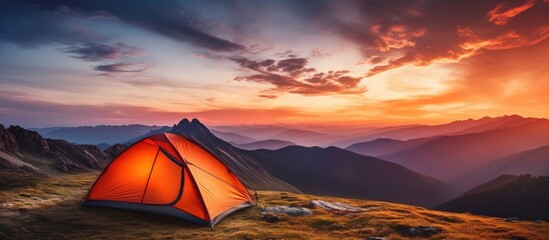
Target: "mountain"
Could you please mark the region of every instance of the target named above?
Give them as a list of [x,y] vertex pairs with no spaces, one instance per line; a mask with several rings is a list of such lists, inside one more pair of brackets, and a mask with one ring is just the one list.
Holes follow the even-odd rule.
[[367,142],[364,142],[353,144],[344,149],[357,153],[368,156],[372,156],[377,157],[382,156],[409,149],[416,147],[438,137],[429,137],[427,138],[423,138],[407,140],[406,141],[386,138],[381,138]]
[[540,176],[549,176],[549,145],[548,145],[531,150],[529,150],[514,154],[492,161],[485,165],[480,167],[469,174],[468,174],[459,180],[459,185],[472,185],[473,183],[486,182],[499,176],[505,174],[530,174]]
[[381,138],[386,138],[398,140],[408,140],[420,138],[426,138],[444,135],[458,135],[470,133],[477,133],[503,127],[511,127],[513,122],[516,126],[537,120],[536,118],[526,118],[516,115],[506,115],[499,117],[486,117],[479,119],[473,119],[459,120],[448,123],[436,125],[416,125],[389,127],[385,127],[371,130],[367,132],[354,137],[332,143],[335,146],[340,146],[344,147],[359,143],[366,142]]
[[307,130],[295,129],[289,129],[277,134],[272,137],[272,139],[277,139],[294,142],[300,145],[309,146],[323,146],[333,141],[334,139],[339,137],[331,134],[325,134]]
[[525,219],[536,220],[541,219],[547,221],[549,220],[549,176],[539,177],[535,177],[531,175],[502,175],[494,180],[474,188],[468,191],[456,199],[449,201],[437,207],[439,210],[455,212],[467,212],[484,215],[502,217],[517,217],[521,219]]
[[[455,185],[462,189],[466,189],[472,187],[467,185],[456,185],[460,183],[460,179],[469,174],[479,167],[499,158],[512,154],[546,145],[549,141],[549,120],[545,119],[538,119],[525,124],[514,127],[502,128],[478,133],[474,133],[452,136],[442,136],[431,140],[413,148],[380,157],[386,160],[397,163],[424,174],[437,178]],[[478,182],[472,186],[482,183]]]
[[210,128],[218,131],[238,133],[238,134],[249,137],[255,139],[261,140],[274,138],[274,136],[280,133],[292,129],[285,127],[278,126],[260,125],[244,125],[240,126],[215,126]]
[[265,149],[274,150],[293,145],[297,145],[295,143],[288,141],[272,139],[267,140],[259,141],[243,144],[237,144],[236,147],[247,150]]
[[11,126],[6,129],[0,123],[0,168],[13,171],[37,173],[47,173],[52,171],[69,172],[79,172],[93,170],[100,170],[106,166],[110,159],[101,149],[94,145],[86,145],[72,144],[64,140],[46,139],[41,136],[38,132],[27,130],[18,126]]
[[236,144],[240,144],[251,143],[256,141],[258,141],[254,139],[243,135],[231,132],[226,132],[210,129],[210,130],[213,134],[219,138],[225,140],[223,141],[230,142]]
[[37,129],[38,132],[42,132],[44,137],[54,139],[63,139],[72,142],[82,144],[98,144],[103,143],[110,144],[123,143],[131,139],[156,129],[163,128],[160,126],[153,126],[139,125],[133,124],[135,125],[128,125],[114,126],[108,125],[90,126],[72,127],[56,129],[53,130],[49,128],[43,129]]
[[387,162],[377,158],[364,156],[342,149],[335,147],[322,148],[318,147],[289,146],[278,150],[261,150],[251,151],[252,156],[266,168],[269,172],[299,189],[305,193],[311,194],[344,197],[381,200],[412,204],[424,206],[433,206],[453,197],[457,193],[451,186],[430,177],[412,171],[394,163]]
[[215,156],[225,163],[231,171],[234,171],[241,181],[248,187],[257,190],[275,190],[295,192],[300,192],[289,184],[273,176],[267,171],[249,155],[247,151],[237,148],[217,137],[205,126],[196,119],[190,121],[185,118],[172,128],[171,133],[180,134],[200,145],[211,152]]

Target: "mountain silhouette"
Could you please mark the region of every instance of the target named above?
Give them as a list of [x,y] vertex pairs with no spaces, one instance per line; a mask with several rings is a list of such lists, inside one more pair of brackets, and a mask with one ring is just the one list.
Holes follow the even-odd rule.
[[540,219],[545,221],[549,220],[549,184],[549,176],[537,177],[530,175],[503,175],[498,178],[469,190],[459,197],[438,206],[438,210],[457,212],[469,212],[475,214],[502,217],[517,217],[521,219],[525,219],[536,220]]
[[465,176],[458,181],[458,185],[466,185],[464,186],[472,185],[479,182],[486,182],[499,176],[506,174],[530,174],[540,176],[549,176],[549,145],[542,147],[510,155],[490,162],[476,169],[471,173]]
[[418,172],[437,178],[455,185],[461,189],[466,189],[479,184],[483,182],[471,183],[473,185],[463,185],[461,179],[478,168],[501,157],[546,145],[549,141],[549,120],[545,119],[538,119],[533,121],[529,121],[522,125],[510,127],[505,127],[478,133],[473,133],[451,136],[442,136],[431,140],[410,149],[383,156],[380,158],[400,164]]
[[278,150],[256,150],[249,153],[275,176],[293,185],[305,193],[311,194],[355,198],[382,200],[425,206],[434,206],[457,195],[456,191],[451,186],[433,178],[414,172],[397,164],[385,161],[377,158],[364,156],[342,149],[335,147],[322,148],[318,147],[289,146]]
[[161,126],[150,126],[134,124],[130,125],[113,126],[109,125],[90,126],[70,127],[59,127],[55,128],[33,129],[46,138],[57,139],[61,139],[80,144],[99,144],[104,143],[112,145],[118,143],[123,143],[130,139],[144,134],[150,131],[162,128]]
[[248,143],[235,145],[239,148],[247,150],[265,149],[274,150],[293,145],[297,145],[295,143],[288,141],[274,139],[271,139],[267,140],[259,141]]

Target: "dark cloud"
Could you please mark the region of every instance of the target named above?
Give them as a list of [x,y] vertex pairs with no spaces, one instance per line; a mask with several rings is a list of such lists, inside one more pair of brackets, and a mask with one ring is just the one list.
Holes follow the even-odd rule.
[[123,57],[135,57],[143,55],[146,50],[120,42],[113,45],[102,44],[98,43],[90,43],[73,46],[64,49],[64,52],[74,54],[74,57],[88,61],[96,61],[113,60],[117,60]]
[[41,9],[51,12],[56,11],[61,6],[89,16],[95,16],[101,13],[99,16],[108,16],[141,27],[151,30],[178,41],[188,42],[197,46],[216,51],[228,52],[241,51],[245,50],[244,46],[222,38],[214,36],[206,32],[206,24],[202,24],[201,20],[190,14],[185,13],[190,11],[184,8],[180,1],[172,0],[148,1],[142,1],[138,2],[131,0],[112,1],[106,0],[84,0],[80,1],[60,0],[45,1],[31,0],[26,0],[27,3],[37,6]]
[[147,68],[140,64],[130,63],[116,63],[112,64],[109,64],[99,65],[94,68],[95,70],[103,72],[112,73],[134,72],[142,72],[146,70],[146,69]]
[[96,41],[105,40],[98,33],[91,29],[78,24],[78,22],[66,15],[59,14],[54,11],[43,11],[33,6],[20,2],[7,0],[0,2],[0,40],[12,42],[24,48],[35,48],[41,45],[53,43],[69,44],[75,44],[92,41]]
[[256,61],[245,58],[231,58],[231,60],[237,63],[244,69],[253,71],[254,74],[236,77],[235,81],[245,81],[263,83],[267,83],[275,87],[265,90],[258,96],[266,98],[276,98],[279,93],[293,93],[305,95],[336,94],[357,94],[364,93],[366,89],[357,85],[361,82],[362,77],[353,77],[348,75],[349,71],[340,71],[318,72],[313,68],[307,68],[308,60],[305,58],[294,58],[282,59],[277,62],[271,59],[260,61]]

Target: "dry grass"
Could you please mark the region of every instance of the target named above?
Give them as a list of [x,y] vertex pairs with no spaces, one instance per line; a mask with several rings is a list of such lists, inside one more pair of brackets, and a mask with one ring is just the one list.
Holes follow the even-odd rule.
[[310,199],[321,199],[329,201],[338,201],[364,207],[377,207],[381,209],[349,216],[341,216],[316,208],[314,215],[300,217],[282,216],[281,221],[273,223],[265,222],[258,213],[258,208],[250,208],[234,213],[219,223],[214,230],[177,219],[156,215],[113,209],[84,207],[80,205],[87,188],[97,173],[90,173],[33,179],[31,185],[20,184],[7,188],[0,188],[0,239],[169,239],[364,239],[371,236],[384,236],[393,239],[406,239],[398,233],[403,229],[420,225],[429,225],[443,230],[442,233],[434,235],[432,239],[549,239],[549,223],[535,223],[530,221],[506,222],[500,218],[496,218],[434,211],[418,207],[384,202],[346,199],[264,191],[259,193],[261,203],[266,206],[281,205],[308,207]]

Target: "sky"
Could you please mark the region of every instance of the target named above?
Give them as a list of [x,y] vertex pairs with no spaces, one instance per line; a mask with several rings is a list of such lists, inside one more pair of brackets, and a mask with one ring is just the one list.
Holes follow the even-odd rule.
[[533,117],[549,117],[549,0],[470,1],[385,0],[371,1],[300,1],[290,0],[256,1],[96,0],[68,1],[2,0],[0,7],[0,124],[35,127],[138,123],[143,124],[171,125],[183,118],[198,118],[204,123],[219,125],[248,124],[373,125],[388,125],[417,123],[432,124],[462,119],[511,114]]

